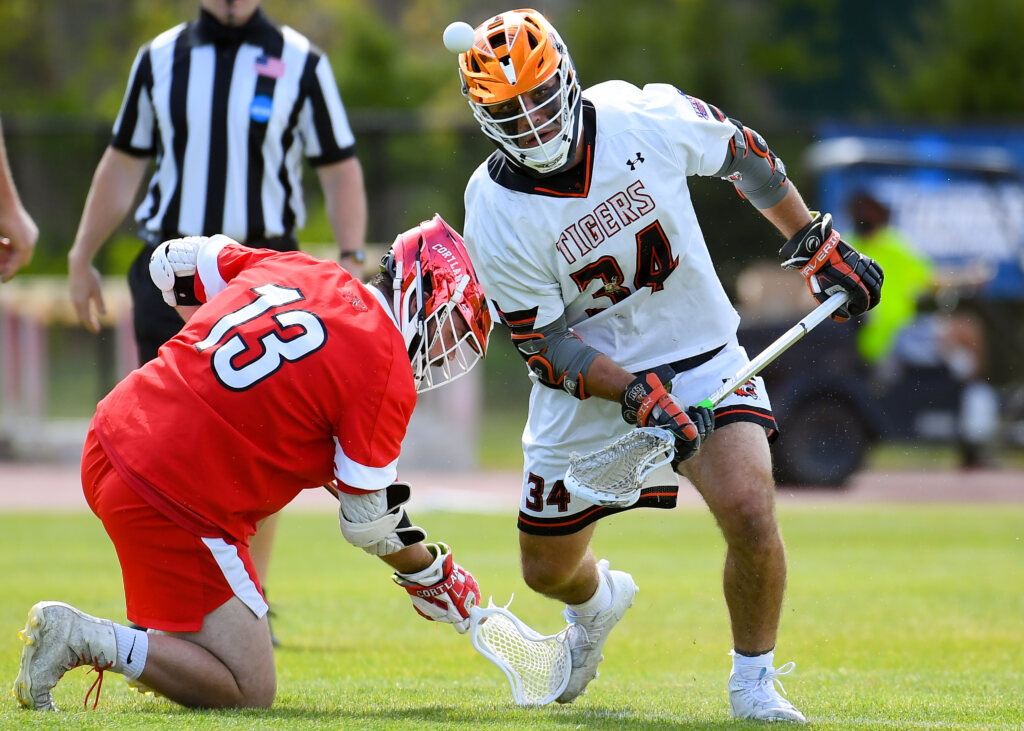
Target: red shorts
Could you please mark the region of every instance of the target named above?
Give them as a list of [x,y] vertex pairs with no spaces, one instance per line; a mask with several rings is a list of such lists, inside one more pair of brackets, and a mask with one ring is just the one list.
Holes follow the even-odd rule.
[[221,537],[200,537],[189,532],[145,502],[118,474],[100,445],[94,431],[90,428],[82,458],[82,481],[85,497],[91,509],[101,520],[115,547],[121,567],[128,620],[145,627],[170,632],[192,632],[201,630],[205,616],[236,595],[260,618],[266,613],[267,607],[247,545]]

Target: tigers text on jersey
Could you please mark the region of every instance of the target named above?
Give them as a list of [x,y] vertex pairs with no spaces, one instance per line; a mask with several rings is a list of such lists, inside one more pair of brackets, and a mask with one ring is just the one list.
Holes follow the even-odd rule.
[[633,372],[713,350],[734,339],[739,319],[718,278],[693,209],[685,178],[691,175],[712,175],[721,169],[735,126],[709,115],[707,105],[666,84],[649,84],[641,90],[620,80],[599,84],[584,92],[584,161],[575,168],[551,178],[537,179],[515,173],[497,152],[474,172],[465,192],[465,241],[486,293],[503,314],[535,319],[536,328],[551,323],[564,314],[570,327],[587,343]]
[[[204,10],[197,19],[166,31],[141,48],[135,60],[122,106],[113,130],[112,147],[135,156],[157,156],[157,169],[135,218],[156,242],[179,236],[225,234],[242,241],[290,235],[304,224],[305,212],[301,187],[303,154],[315,166],[343,160],[355,155],[354,138],[327,58],[295,29],[273,25],[260,10],[240,29],[226,29]],[[237,30],[237,37],[222,37]]]
[[199,298],[210,297],[177,335],[160,348],[159,357],[129,374],[98,406],[94,424],[103,447],[120,475],[147,501],[187,529],[201,535],[227,535],[240,540],[255,531],[255,522],[281,509],[302,490],[338,480],[361,490],[380,490],[395,481],[400,448],[416,399],[412,370],[402,337],[382,296],[351,277],[339,265],[303,254],[255,250],[232,243],[222,247],[207,244],[200,252],[196,291]]

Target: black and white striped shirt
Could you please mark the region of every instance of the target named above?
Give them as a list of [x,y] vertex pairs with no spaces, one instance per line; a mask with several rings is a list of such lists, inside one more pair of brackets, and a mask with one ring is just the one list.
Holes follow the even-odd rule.
[[165,31],[140,49],[133,65],[125,98],[114,126],[111,146],[134,156],[156,156],[158,166],[136,215],[142,238],[155,242],[182,235],[210,235],[222,232],[242,242],[293,234],[306,220],[301,186],[303,155],[314,166],[341,161],[355,154],[354,139],[327,57],[296,30],[271,23],[259,8],[249,22],[238,28],[224,27],[204,10],[197,19]]

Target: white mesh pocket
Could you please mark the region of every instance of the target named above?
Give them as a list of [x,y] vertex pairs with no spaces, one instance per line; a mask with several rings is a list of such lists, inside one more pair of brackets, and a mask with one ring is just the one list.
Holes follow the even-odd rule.
[[522,706],[544,705],[553,701],[565,690],[571,671],[571,656],[563,633],[545,636],[541,635],[523,623],[505,607],[494,606],[492,600],[487,607],[475,607],[471,609],[471,640],[475,648],[503,671],[509,681],[515,703]]
[[596,504],[617,507],[627,507],[634,504],[639,498],[641,485],[648,475],[659,467],[670,462],[674,454],[674,439],[671,433],[664,429],[651,427],[634,429],[608,446],[586,455],[572,453],[565,479],[565,486],[571,493]]

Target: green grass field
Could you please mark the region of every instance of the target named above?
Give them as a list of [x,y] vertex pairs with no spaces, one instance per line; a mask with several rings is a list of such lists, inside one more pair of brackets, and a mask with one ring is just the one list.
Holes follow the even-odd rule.
[[[414,614],[405,595],[390,582],[386,566],[343,543],[333,514],[284,513],[269,584],[277,614],[279,693],[269,712],[193,712],[130,692],[119,675],[107,675],[98,711],[83,711],[81,702],[94,676],[78,668],[67,675],[54,692],[61,714],[38,714],[21,710],[10,696],[0,706],[0,728],[156,728],[161,729],[302,728],[407,729],[746,728],[729,719],[725,687],[730,662],[726,612],[720,589],[723,545],[708,513],[698,509],[643,511],[603,521],[594,550],[634,575],[641,589],[635,605],[610,638],[599,680],[572,706],[522,710],[512,706],[505,677],[448,626],[429,624]],[[1024,505],[976,506],[809,505],[784,507],[780,515],[790,554],[789,588],[777,658],[798,663],[785,682],[790,698],[819,729],[1024,729]],[[30,605],[41,598],[68,601],[89,612],[124,620],[121,587],[115,555],[98,521],[86,514],[0,515],[4,591],[0,597],[0,676],[8,688],[16,676],[21,644],[16,637]],[[514,522],[507,516],[431,513],[416,516],[434,538],[452,542],[458,559],[473,571],[485,592],[503,603],[514,592],[513,610],[541,631],[561,629],[560,607],[531,593],[519,579]]]

